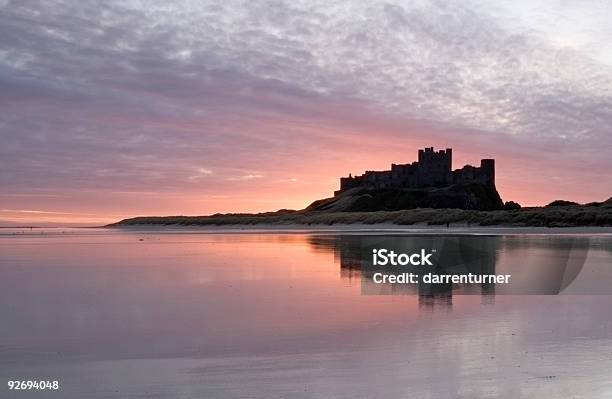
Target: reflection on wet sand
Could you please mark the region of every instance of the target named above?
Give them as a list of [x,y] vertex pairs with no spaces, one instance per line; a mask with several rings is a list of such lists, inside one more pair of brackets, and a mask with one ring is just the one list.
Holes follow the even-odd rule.
[[487,283],[476,286],[454,286],[450,283],[440,284],[427,284],[422,281],[418,284],[375,284],[372,279],[374,272],[369,255],[373,244],[382,244],[387,247],[398,248],[431,248],[435,246],[445,259],[435,265],[430,272],[437,274],[460,273],[469,273],[482,275],[495,274],[495,269],[500,240],[497,236],[478,238],[467,236],[448,237],[444,238],[429,236],[387,236],[382,238],[368,236],[346,235],[342,236],[308,236],[309,243],[314,249],[333,251],[335,263],[340,265],[340,278],[361,282],[363,294],[407,294],[418,295],[419,312],[425,315],[431,314],[435,308],[451,308],[453,303],[453,292],[457,291],[463,294],[479,294],[488,298],[481,301],[485,304],[494,304],[495,284]]

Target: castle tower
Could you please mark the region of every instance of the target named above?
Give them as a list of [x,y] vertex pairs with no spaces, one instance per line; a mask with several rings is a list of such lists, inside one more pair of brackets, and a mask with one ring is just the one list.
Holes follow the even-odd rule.
[[419,164],[424,170],[433,171],[437,173],[447,173],[452,171],[452,149],[448,148],[445,150],[434,151],[434,147],[427,147],[418,151]]
[[452,163],[452,149],[450,149],[435,151],[433,147],[426,147],[426,148],[419,150],[419,162],[418,162],[420,173],[420,183],[425,186],[439,186],[447,184],[451,181]]
[[493,159],[482,159],[481,162],[480,167],[486,180],[486,184],[493,186],[495,186],[495,160]]

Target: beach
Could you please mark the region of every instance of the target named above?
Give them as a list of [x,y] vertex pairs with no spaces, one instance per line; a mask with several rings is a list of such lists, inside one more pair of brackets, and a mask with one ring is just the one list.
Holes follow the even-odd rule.
[[[543,397],[606,398],[612,394],[608,371],[612,366],[612,324],[606,321],[612,301],[609,291],[612,239],[605,233],[526,234],[465,237],[469,240],[493,242],[497,272],[511,269],[518,279],[519,263],[534,264],[566,247],[587,249],[583,271],[561,295],[509,295],[499,286],[495,291],[466,290],[440,295],[420,295],[414,291],[377,295],[364,291],[354,243],[365,235],[353,226],[344,233],[325,230],[313,232],[240,229],[231,231],[192,229],[51,229],[41,232],[0,233],[0,300],[11,305],[3,308],[1,373],[9,378],[26,375],[60,380],[60,391],[20,392],[20,397],[71,398],[123,397],[128,398],[373,398],[423,397],[440,398],[539,398]],[[432,240],[412,231],[406,236],[408,240]],[[399,240],[396,230],[384,233]],[[376,229],[364,238],[378,237]]]

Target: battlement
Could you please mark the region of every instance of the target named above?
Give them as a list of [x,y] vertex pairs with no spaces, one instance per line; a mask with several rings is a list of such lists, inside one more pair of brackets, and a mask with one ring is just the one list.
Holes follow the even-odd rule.
[[452,148],[436,151],[433,146],[418,150],[418,161],[408,164],[392,164],[390,170],[382,171],[367,171],[361,175],[344,177],[340,178],[340,189],[333,194],[337,195],[351,188],[360,187],[371,189],[443,187],[458,184],[479,183],[495,187],[495,159],[482,159],[479,167],[468,165],[456,170],[452,169]]

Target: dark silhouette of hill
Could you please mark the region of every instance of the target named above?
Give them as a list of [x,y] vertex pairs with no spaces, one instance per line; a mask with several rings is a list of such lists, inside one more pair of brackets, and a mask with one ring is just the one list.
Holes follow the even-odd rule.
[[[427,208],[420,208],[390,211],[345,211],[304,209],[299,211],[285,210],[255,214],[219,214],[206,216],[134,217],[109,225],[111,227],[147,225],[199,226],[214,225],[281,225],[285,224],[318,225],[350,224],[359,223],[367,224],[390,223],[401,225],[426,224],[430,225],[463,224],[486,226],[581,227],[590,226],[612,226],[612,198],[602,202],[594,202],[583,204],[537,207],[525,207],[520,209],[487,211],[444,208],[439,209]],[[324,206],[323,202],[316,206]]]
[[469,210],[497,210],[502,209],[504,205],[495,187],[490,185],[475,183],[457,184],[444,187],[433,187],[417,189],[388,188],[378,189],[370,189],[359,187],[340,192],[333,197],[315,201],[304,210],[308,211],[355,212],[392,211],[421,208],[453,208]]

